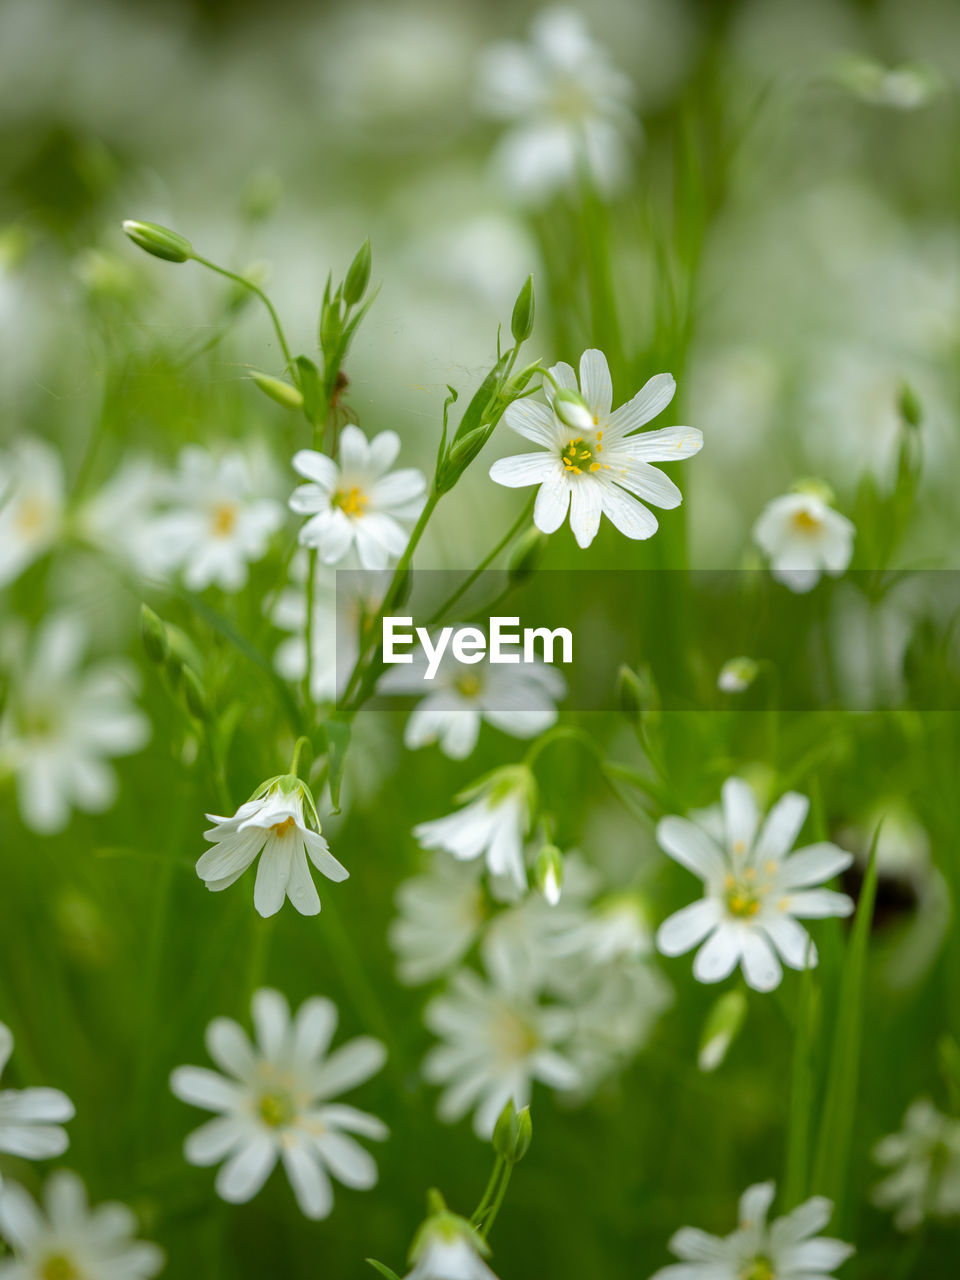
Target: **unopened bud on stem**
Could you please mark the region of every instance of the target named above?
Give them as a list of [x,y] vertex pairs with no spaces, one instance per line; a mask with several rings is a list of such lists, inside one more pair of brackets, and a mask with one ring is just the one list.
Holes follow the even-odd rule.
[[132,220],[125,220],[122,225],[125,234],[142,249],[154,256],[167,261],[183,263],[193,256],[192,244],[184,237],[174,231],[155,223]]

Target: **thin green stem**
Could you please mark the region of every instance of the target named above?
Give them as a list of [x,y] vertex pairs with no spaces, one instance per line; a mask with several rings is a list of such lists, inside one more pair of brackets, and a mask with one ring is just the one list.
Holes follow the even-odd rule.
[[505,1162],[502,1156],[497,1155],[491,1174],[483,1194],[470,1220],[473,1225],[477,1226],[482,1220],[493,1199],[494,1193]]
[[288,369],[292,369],[293,361],[290,349],[287,343],[279,317],[272,303],[266,293],[253,282],[241,275],[230,271],[194,253],[193,260],[202,266],[246,288],[252,292],[262,301],[270,316]]
[[447,600],[439,607],[427,621],[427,626],[433,625],[447,615],[480,576],[526,525],[530,517],[535,499],[531,498],[524,507],[516,521],[479,564],[463,581]]
[[309,554],[306,590],[305,644],[306,648],[303,694],[304,704],[309,715],[314,710],[313,695],[314,636],[314,615],[316,580],[317,551],[313,549]]
[[489,1211],[486,1215],[484,1221],[478,1229],[483,1239],[487,1240],[504,1201],[514,1167],[509,1164],[505,1164],[502,1177],[494,1199]]

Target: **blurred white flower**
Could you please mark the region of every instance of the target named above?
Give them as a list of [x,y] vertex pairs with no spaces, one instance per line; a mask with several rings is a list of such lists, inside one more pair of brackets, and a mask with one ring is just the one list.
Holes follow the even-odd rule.
[[[47,1159],[64,1154],[69,1144],[68,1134],[61,1126],[73,1118],[75,1113],[72,1101],[58,1089],[34,1087],[19,1090],[7,1089],[0,1091],[0,1151],[28,1159]],[[10,1058],[14,1043],[12,1034],[6,1025],[0,1021],[0,1077]],[[4,1181],[0,1176],[0,1194]]]
[[[284,587],[277,596],[270,611],[270,620],[277,629],[293,633],[278,645],[274,653],[274,667],[279,674],[289,681],[300,682],[307,672],[307,595],[306,582],[308,563],[305,552],[299,552],[291,566],[290,584]],[[318,562],[315,571],[312,628],[311,698],[317,703],[337,698],[337,605],[334,573]]]
[[125,662],[105,661],[80,670],[88,639],[78,617],[60,613],[43,620],[31,638],[29,653],[22,652],[11,682],[7,702],[0,720],[0,774],[8,770],[16,776],[20,811],[25,824],[43,835],[61,830],[67,825],[72,808],[97,814],[113,806],[117,791],[116,775],[106,760],[139,751],[150,738],[149,720],[129,700],[136,687],[136,671]]
[[529,770],[522,766],[502,768],[460,794],[456,799],[469,802],[456,813],[418,824],[412,833],[425,850],[442,849],[463,862],[483,856],[492,875],[509,877],[520,890],[526,887],[523,841],[531,820],[533,778]]
[[116,471],[76,513],[76,527],[81,536],[107,552],[127,560],[142,574],[153,575],[163,571],[168,563],[168,554],[157,526],[158,505],[169,489],[170,477],[148,458],[131,456],[122,461]]
[[588,547],[596,536],[602,513],[628,538],[647,539],[658,529],[658,520],[638,498],[661,508],[676,508],[682,501],[681,491],[653,462],[675,461],[695,455],[702,447],[702,433],[690,427],[673,427],[632,435],[670,404],[677,384],[669,373],[656,375],[627,403],[612,413],[612,382],[606,358],[598,349],[585,350],[580,361],[580,387],[573,367],[561,362],[549,370],[560,391],[545,380],[546,405],[526,398],[513,402],[504,413],[505,421],[514,431],[541,446],[542,451],[499,459],[490,468],[491,479],[510,488],[539,485],[533,520],[542,533],[556,532],[569,512],[571,528],[580,547]]
[[941,1114],[927,1098],[914,1100],[905,1114],[901,1130],[882,1139],[874,1149],[874,1159],[882,1166],[890,1167],[893,1172],[873,1189],[872,1201],[880,1207],[894,1210],[894,1224],[904,1232],[918,1227],[927,1217],[946,1219],[960,1216],[960,1120]]
[[693,969],[695,979],[707,983],[722,981],[740,964],[747,983],[757,991],[770,991],[782,981],[781,960],[798,971],[816,963],[816,949],[798,918],[846,916],[854,910],[848,895],[816,887],[851,865],[853,855],[824,841],[790,853],[808,813],[809,799],[792,791],[783,795],[762,822],[752,788],[741,779],[729,778],[722,788],[722,821],[718,824],[712,814],[702,823],[675,816],[663,817],[657,828],[657,841],[670,856],[704,881],[704,897],[670,916],[657,930],[656,945],[663,954],[675,957],[699,946]]
[[251,1006],[257,1042],[252,1045],[241,1025],[228,1018],[215,1018],[206,1029],[206,1047],[222,1074],[202,1067],[182,1066],[172,1072],[171,1087],[178,1099],[219,1114],[187,1137],[183,1151],[189,1164],[207,1166],[223,1162],[214,1183],[218,1196],[232,1203],[245,1203],[257,1194],[280,1159],[302,1212],[311,1219],[327,1218],[334,1204],[330,1176],[350,1187],[367,1190],[377,1183],[377,1167],[371,1156],[350,1134],[383,1141],[388,1129],[378,1118],[331,1099],[367,1080],[382,1068],[387,1050],[378,1040],[360,1036],[328,1054],[337,1023],[337,1007],[324,997],[306,1000],[292,1019],[286,999],[277,991],[263,987],[254,993]]
[[560,1047],[573,1031],[573,1015],[561,1007],[540,1005],[524,974],[499,972],[486,981],[473,971],[463,969],[455,975],[447,991],[431,1000],[424,1011],[424,1022],[443,1042],[429,1050],[422,1068],[428,1082],[445,1085],[438,1104],[438,1116],[446,1122],[454,1122],[470,1111],[474,1111],[474,1130],[482,1139],[489,1139],[503,1107],[512,1099],[518,1109],[529,1104],[533,1081],[539,1081],[561,1091],[574,1089],[580,1084],[580,1074]]
[[759,669],[756,661],[746,656],[730,659],[724,664],[718,675],[717,686],[720,691],[725,693],[734,694],[745,692],[756,679]]
[[169,480],[170,510],[156,520],[153,533],[169,567],[181,568],[188,588],[199,591],[213,584],[229,592],[239,591],[247,584],[249,563],[261,559],[266,553],[271,536],[283,525],[283,505],[271,498],[257,497],[251,469],[243,455],[233,450],[218,458],[199,446],[188,446],[180,452],[178,471]]
[[931,101],[943,86],[933,68],[907,64],[890,68],[869,57],[852,54],[838,60],[835,72],[838,82],[866,103],[907,111],[922,107]]
[[311,517],[300,530],[300,543],[318,549],[325,564],[340,563],[355,545],[363,569],[386,569],[391,557],[400,557],[409,539],[400,522],[415,521],[422,507],[426,484],[423,474],[414,468],[389,471],[400,450],[400,439],[394,431],[383,431],[369,441],[359,428],[349,423],[340,434],[338,461],[314,450],[301,450],[293,458],[294,469],[309,482],[295,489],[288,502],[293,512]]
[[412,1268],[404,1280],[498,1280],[482,1258],[489,1253],[489,1247],[470,1223],[454,1214],[446,1212],[435,1215],[425,1223],[418,1233],[411,1251]]
[[851,521],[831,507],[821,494],[804,490],[781,496],[768,503],[754,525],[753,536],[756,543],[770,559],[772,576],[796,593],[806,593],[816,585],[824,571],[833,576],[841,575],[852,559],[855,527]]
[[574,184],[585,172],[605,194],[617,189],[630,170],[630,142],[640,134],[632,109],[634,92],[631,80],[612,65],[605,51],[591,39],[581,14],[559,6],[540,12],[532,23],[529,43],[499,42],[484,50],[479,67],[479,96],[481,109],[491,116],[511,123],[495,154],[495,165],[502,183],[521,199],[539,201]]
[[0,1198],[0,1231],[14,1249],[15,1257],[0,1261],[0,1278],[7,1280],[146,1280],[158,1274],[165,1264],[164,1252],[155,1244],[136,1239],[137,1219],[127,1206],[117,1202],[106,1202],[91,1208],[83,1181],[71,1171],[57,1170],[46,1181],[42,1208],[19,1184],[7,1183]]
[[828,1224],[833,1212],[833,1202],[821,1196],[812,1197],[792,1211],[768,1224],[767,1217],[775,1192],[775,1183],[767,1182],[749,1187],[740,1198],[738,1228],[726,1237],[718,1237],[691,1227],[682,1228],[670,1239],[669,1248],[682,1262],[659,1269],[650,1280],[814,1280],[825,1280],[856,1250],[844,1242],[817,1234]]
[[197,864],[197,873],[211,891],[221,891],[233,885],[259,856],[253,903],[260,916],[268,917],[279,912],[286,896],[301,915],[316,915],[322,907],[310,870],[310,861],[326,878],[339,883],[350,874],[331,853],[321,833],[316,809],[308,789],[291,774],[263,786],[230,817],[207,814],[208,819],[216,824],[203,834],[214,846],[202,854]]
[[0,455],[0,588],[15,580],[29,565],[51,547],[60,534],[64,515],[65,483],[60,456],[50,444],[37,438],[25,437],[14,441],[9,450]]
[[410,714],[404,733],[404,745],[411,750],[436,742],[447,757],[463,760],[474,751],[483,721],[513,737],[524,739],[535,737],[550,728],[557,720],[557,703],[568,691],[563,676],[556,668],[540,660],[532,663],[492,664],[486,654],[480,662],[465,667],[446,649],[433,679],[425,683],[428,661],[421,648],[411,663],[393,668],[378,686],[382,692],[397,694],[426,694]]
[[404,984],[417,985],[429,981],[450,970],[459,962],[475,940],[487,915],[486,899],[479,881],[481,868],[476,862],[460,864],[442,853],[435,856],[430,870],[402,882],[395,895],[398,914],[389,927],[388,940],[397,957],[398,976]]

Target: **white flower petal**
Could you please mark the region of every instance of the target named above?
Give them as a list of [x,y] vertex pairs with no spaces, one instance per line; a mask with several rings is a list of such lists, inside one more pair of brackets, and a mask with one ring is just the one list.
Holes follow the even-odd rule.
[[721,905],[715,898],[703,898],[676,912],[662,923],[656,934],[656,946],[663,954],[671,957],[683,954],[699,944],[718,924],[722,915]]

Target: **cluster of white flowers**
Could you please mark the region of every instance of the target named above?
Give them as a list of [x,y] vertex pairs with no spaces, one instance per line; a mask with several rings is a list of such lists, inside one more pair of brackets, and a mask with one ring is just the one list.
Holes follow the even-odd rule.
[[875,1147],[874,1157],[878,1164],[892,1169],[889,1175],[874,1188],[873,1197],[875,1203],[894,1212],[894,1224],[902,1231],[912,1231],[928,1218],[946,1220],[960,1218],[960,1119],[941,1114],[927,1098],[920,1098],[911,1104],[904,1117],[902,1130],[883,1138]]

